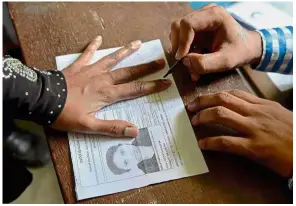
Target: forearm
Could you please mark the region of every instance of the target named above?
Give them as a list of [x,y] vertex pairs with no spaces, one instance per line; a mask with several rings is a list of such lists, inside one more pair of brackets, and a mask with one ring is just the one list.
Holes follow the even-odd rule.
[[274,72],[286,74],[293,74],[293,27],[288,25],[287,27],[268,29],[264,29],[256,31],[260,34],[262,42],[262,53],[260,61],[258,65],[254,69],[261,71],[268,72]]
[[13,118],[34,121],[39,124],[48,125],[52,124],[60,114],[64,106],[67,94],[66,82],[62,73],[54,70],[48,71],[39,71],[39,70],[30,68],[22,64],[19,60],[6,56],[3,59],[3,102],[4,104],[3,109],[9,111],[9,112]]

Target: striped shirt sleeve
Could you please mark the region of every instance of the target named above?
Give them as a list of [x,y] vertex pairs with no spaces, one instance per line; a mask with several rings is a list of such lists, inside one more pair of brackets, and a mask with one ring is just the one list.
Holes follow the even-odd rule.
[[285,74],[293,74],[293,26],[286,26],[286,27],[267,29],[256,30],[261,34],[263,51],[262,55],[261,60],[259,64],[255,69],[260,71],[269,72],[275,72]]

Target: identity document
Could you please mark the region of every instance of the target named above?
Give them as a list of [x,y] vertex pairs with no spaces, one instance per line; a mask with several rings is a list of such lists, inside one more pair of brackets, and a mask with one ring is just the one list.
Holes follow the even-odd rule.
[[[71,156],[75,179],[75,189],[78,200],[115,193],[175,179],[186,177],[208,172],[208,170],[202,154],[198,146],[196,138],[182,101],[172,76],[169,76],[173,83],[169,89],[160,93],[150,95],[131,100],[120,102],[104,108],[96,113],[96,118],[110,120],[115,119],[126,120],[136,125],[139,129],[139,136],[133,139],[127,138],[115,138],[99,135],[92,135],[76,133],[68,133]],[[118,64],[114,69],[146,63],[163,58],[166,62],[166,67],[161,71],[142,78],[146,80],[161,79],[169,68],[160,40],[154,40],[149,42],[143,43],[140,49],[129,57]],[[71,64],[80,54],[72,54],[70,55],[60,56],[56,57],[57,69],[61,70]],[[97,51],[92,59],[91,64],[119,48],[112,48]]]

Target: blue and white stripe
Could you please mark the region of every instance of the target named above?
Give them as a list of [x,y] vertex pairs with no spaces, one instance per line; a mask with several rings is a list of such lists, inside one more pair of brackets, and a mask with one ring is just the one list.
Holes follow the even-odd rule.
[[259,64],[255,69],[260,71],[271,72],[276,72],[286,74],[293,74],[293,26],[287,26],[281,28],[265,29],[257,30],[261,36],[262,40],[263,53],[262,54],[261,60]]

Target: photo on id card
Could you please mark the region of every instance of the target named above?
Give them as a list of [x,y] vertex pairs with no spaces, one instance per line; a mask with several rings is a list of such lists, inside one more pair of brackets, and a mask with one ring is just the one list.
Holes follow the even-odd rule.
[[108,182],[132,178],[137,176],[141,176],[143,175],[160,171],[159,160],[158,155],[155,149],[156,141],[155,136],[162,136],[161,126],[153,126],[139,129],[139,135],[135,138],[131,140],[111,141],[104,138],[100,138],[101,149],[103,156],[105,174]]

